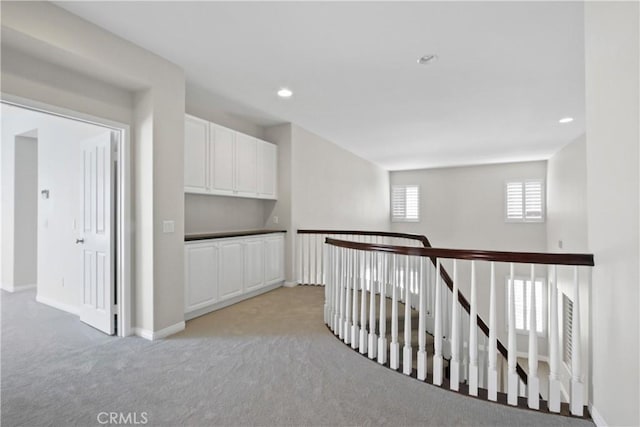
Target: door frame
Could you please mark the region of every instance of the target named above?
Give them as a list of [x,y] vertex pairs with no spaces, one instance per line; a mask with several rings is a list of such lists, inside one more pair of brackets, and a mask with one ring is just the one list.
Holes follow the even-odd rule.
[[116,190],[115,225],[116,229],[115,234],[116,243],[115,276],[118,299],[116,312],[118,317],[117,328],[117,336],[125,337],[133,334],[132,322],[133,318],[132,281],[133,266],[132,259],[132,244],[133,240],[132,229],[133,220],[132,213],[132,183],[131,166],[132,150],[130,125],[65,108],[48,104],[41,102],[0,92],[0,102],[34,111],[100,126],[120,133],[117,149],[116,177],[117,181]]

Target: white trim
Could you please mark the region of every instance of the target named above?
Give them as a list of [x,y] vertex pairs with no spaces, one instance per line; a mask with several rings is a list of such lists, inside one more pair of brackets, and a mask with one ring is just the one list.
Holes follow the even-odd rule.
[[285,281],[283,284],[284,287],[291,288],[295,287],[299,285],[296,281],[290,282]]
[[78,316],[80,311],[78,307],[64,303],[62,303],[50,298],[41,296],[42,295],[36,294],[36,301],[43,304],[62,311]]
[[36,288],[38,286],[35,284],[30,284],[14,286],[13,284],[9,283],[3,283],[0,285],[0,289],[12,293],[16,292],[20,292]]
[[595,406],[591,405],[589,409],[590,411],[593,422],[599,427],[607,427],[608,425],[602,416],[599,412],[595,407]]
[[151,341],[156,340],[163,339],[184,330],[186,325],[184,321],[182,321],[175,324],[165,328],[158,331],[151,331],[147,329],[139,328],[134,328],[135,334],[136,335]]
[[24,284],[26,285],[21,285],[13,286],[13,288],[12,292],[20,292],[38,288],[37,287],[37,284]]
[[116,262],[116,278],[118,285],[118,332],[118,336],[127,336],[133,334],[132,325],[133,316],[132,311],[133,304],[132,283],[132,243],[133,239],[132,218],[132,189],[131,161],[133,149],[130,136],[130,125],[45,103],[35,100],[0,92],[0,101],[9,104],[16,106],[109,128],[120,132],[118,148],[118,159],[117,178],[118,182],[117,199],[117,220],[116,231],[118,244]]

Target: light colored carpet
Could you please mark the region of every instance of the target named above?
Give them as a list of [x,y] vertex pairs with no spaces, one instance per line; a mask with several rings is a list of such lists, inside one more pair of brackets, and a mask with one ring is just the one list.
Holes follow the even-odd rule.
[[480,426],[592,426],[591,422],[501,406],[451,393],[391,371],[359,355],[334,337],[322,321],[323,289],[314,287],[278,288],[264,295],[190,321],[185,331],[166,340],[151,342],[136,337],[120,338],[108,337],[80,322],[76,317],[35,302],[34,293],[2,294],[1,382],[2,426],[99,426],[96,416],[101,412],[139,413],[146,412],[150,426],[250,426],[381,425],[442,426],[455,425]]

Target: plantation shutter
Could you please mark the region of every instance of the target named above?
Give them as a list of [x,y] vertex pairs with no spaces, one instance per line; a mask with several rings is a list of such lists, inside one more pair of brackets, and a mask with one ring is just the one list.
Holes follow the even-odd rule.
[[516,181],[506,183],[505,190],[505,220],[508,222],[540,222],[544,221],[544,184],[542,180],[529,180],[525,181]]
[[419,219],[419,187],[416,185],[393,185],[391,193],[391,205],[392,221],[397,222],[417,222]]

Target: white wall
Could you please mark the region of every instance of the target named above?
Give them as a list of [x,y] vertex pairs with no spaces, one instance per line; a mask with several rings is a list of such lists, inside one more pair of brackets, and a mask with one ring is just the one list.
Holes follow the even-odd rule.
[[[293,124],[283,124],[266,129],[266,139],[278,144],[278,202],[266,206],[265,215],[265,227],[287,230],[287,243],[285,267],[287,282],[295,282],[295,273],[296,233],[298,229],[324,229],[389,230],[388,172],[380,167],[345,150],[325,139]],[[278,217],[278,224],[274,223],[274,217]]]
[[640,425],[640,394],[639,307],[640,302],[639,243],[639,108],[639,6],[637,2],[585,2],[586,87],[586,134],[588,230],[588,246],[594,255],[592,312],[593,390],[592,401],[597,420],[608,425]]
[[[468,249],[546,252],[546,223],[506,223],[504,219],[504,187],[506,181],[538,178],[544,180],[546,176],[546,161],[530,162],[401,171],[390,172],[390,185],[418,184],[420,188],[420,221],[413,223],[391,223],[392,231],[421,234],[427,236],[434,247]],[[498,331],[498,338],[503,344],[507,344],[506,301],[506,279],[508,275],[508,264],[496,264],[496,274],[497,324],[501,326]],[[477,282],[478,314],[488,324],[489,317],[489,263],[477,263]],[[470,262],[461,260],[458,264],[460,291],[470,300]],[[528,336],[523,334],[517,337],[518,352],[526,352],[528,348]],[[516,264],[515,275],[525,277],[530,277],[528,266]],[[539,338],[538,345],[540,353],[545,354],[547,350],[547,338]],[[452,262],[444,259],[443,264],[449,274],[453,275]],[[539,267],[536,271],[536,277],[546,277],[546,271]]]
[[504,218],[504,186],[506,181],[531,178],[546,178],[546,161],[477,166],[403,171],[395,171],[390,174],[391,184],[418,184],[420,188],[420,221],[415,223],[393,223],[391,228],[395,231],[423,234],[429,238],[433,246],[453,248],[498,250],[521,251],[546,251],[545,223],[505,223]]
[[37,229],[38,221],[37,217],[38,207],[38,143],[35,137],[15,136],[15,200],[14,231],[15,235],[14,244],[14,276],[13,285],[14,289],[33,286],[37,284]]
[[[557,151],[547,162],[547,251],[558,253],[589,253],[587,233],[587,184],[586,139],[584,134]],[[591,282],[591,268],[581,266],[579,270],[580,290],[582,346],[582,363],[584,379],[586,378],[590,368],[589,353],[589,330]],[[562,305],[562,294],[574,301],[573,271],[572,267],[558,267],[558,303]],[[559,363],[561,381],[566,392],[570,391],[570,372],[564,363]],[[558,324],[559,337],[562,337],[562,324],[560,320]],[[587,400],[590,392],[587,387],[585,397]]]
[[359,157],[327,140],[293,124],[292,129],[292,163],[293,223],[298,228],[344,229],[367,230],[389,230],[389,173],[379,166]]
[[[183,322],[184,267],[183,262],[184,209],[183,178],[183,147],[185,90],[184,73],[179,67],[147,51],[49,3],[33,2],[2,2],[3,55],[6,44],[36,57],[44,57],[50,62],[60,61],[65,67],[54,66],[57,72],[50,75],[30,69],[28,65],[17,63],[9,72],[5,72],[7,61],[3,60],[2,87],[3,93],[24,97],[103,118],[132,124],[135,135],[133,165],[135,176],[135,255],[136,311],[144,314],[136,313],[137,327],[149,331],[157,331]],[[131,103],[125,106],[120,98],[115,99],[103,88],[116,85],[118,94],[128,90]],[[163,220],[175,220],[175,233],[162,234]],[[92,84],[96,79],[106,82],[99,85]],[[72,81],[80,75],[78,84]],[[83,95],[85,88],[90,96]]]
[[258,229],[264,228],[264,216],[265,206],[268,202],[263,200],[244,198],[190,194],[185,194],[185,233],[189,234],[196,233]]
[[[265,132],[265,136],[268,141],[275,143],[278,147],[278,177],[277,181],[278,187],[278,200],[265,205],[264,217],[265,228],[287,230],[285,237],[285,281],[290,284],[294,282],[295,250],[296,235],[293,227],[292,188],[292,124],[283,124],[267,128]],[[276,216],[278,218],[278,222],[273,221]]]

